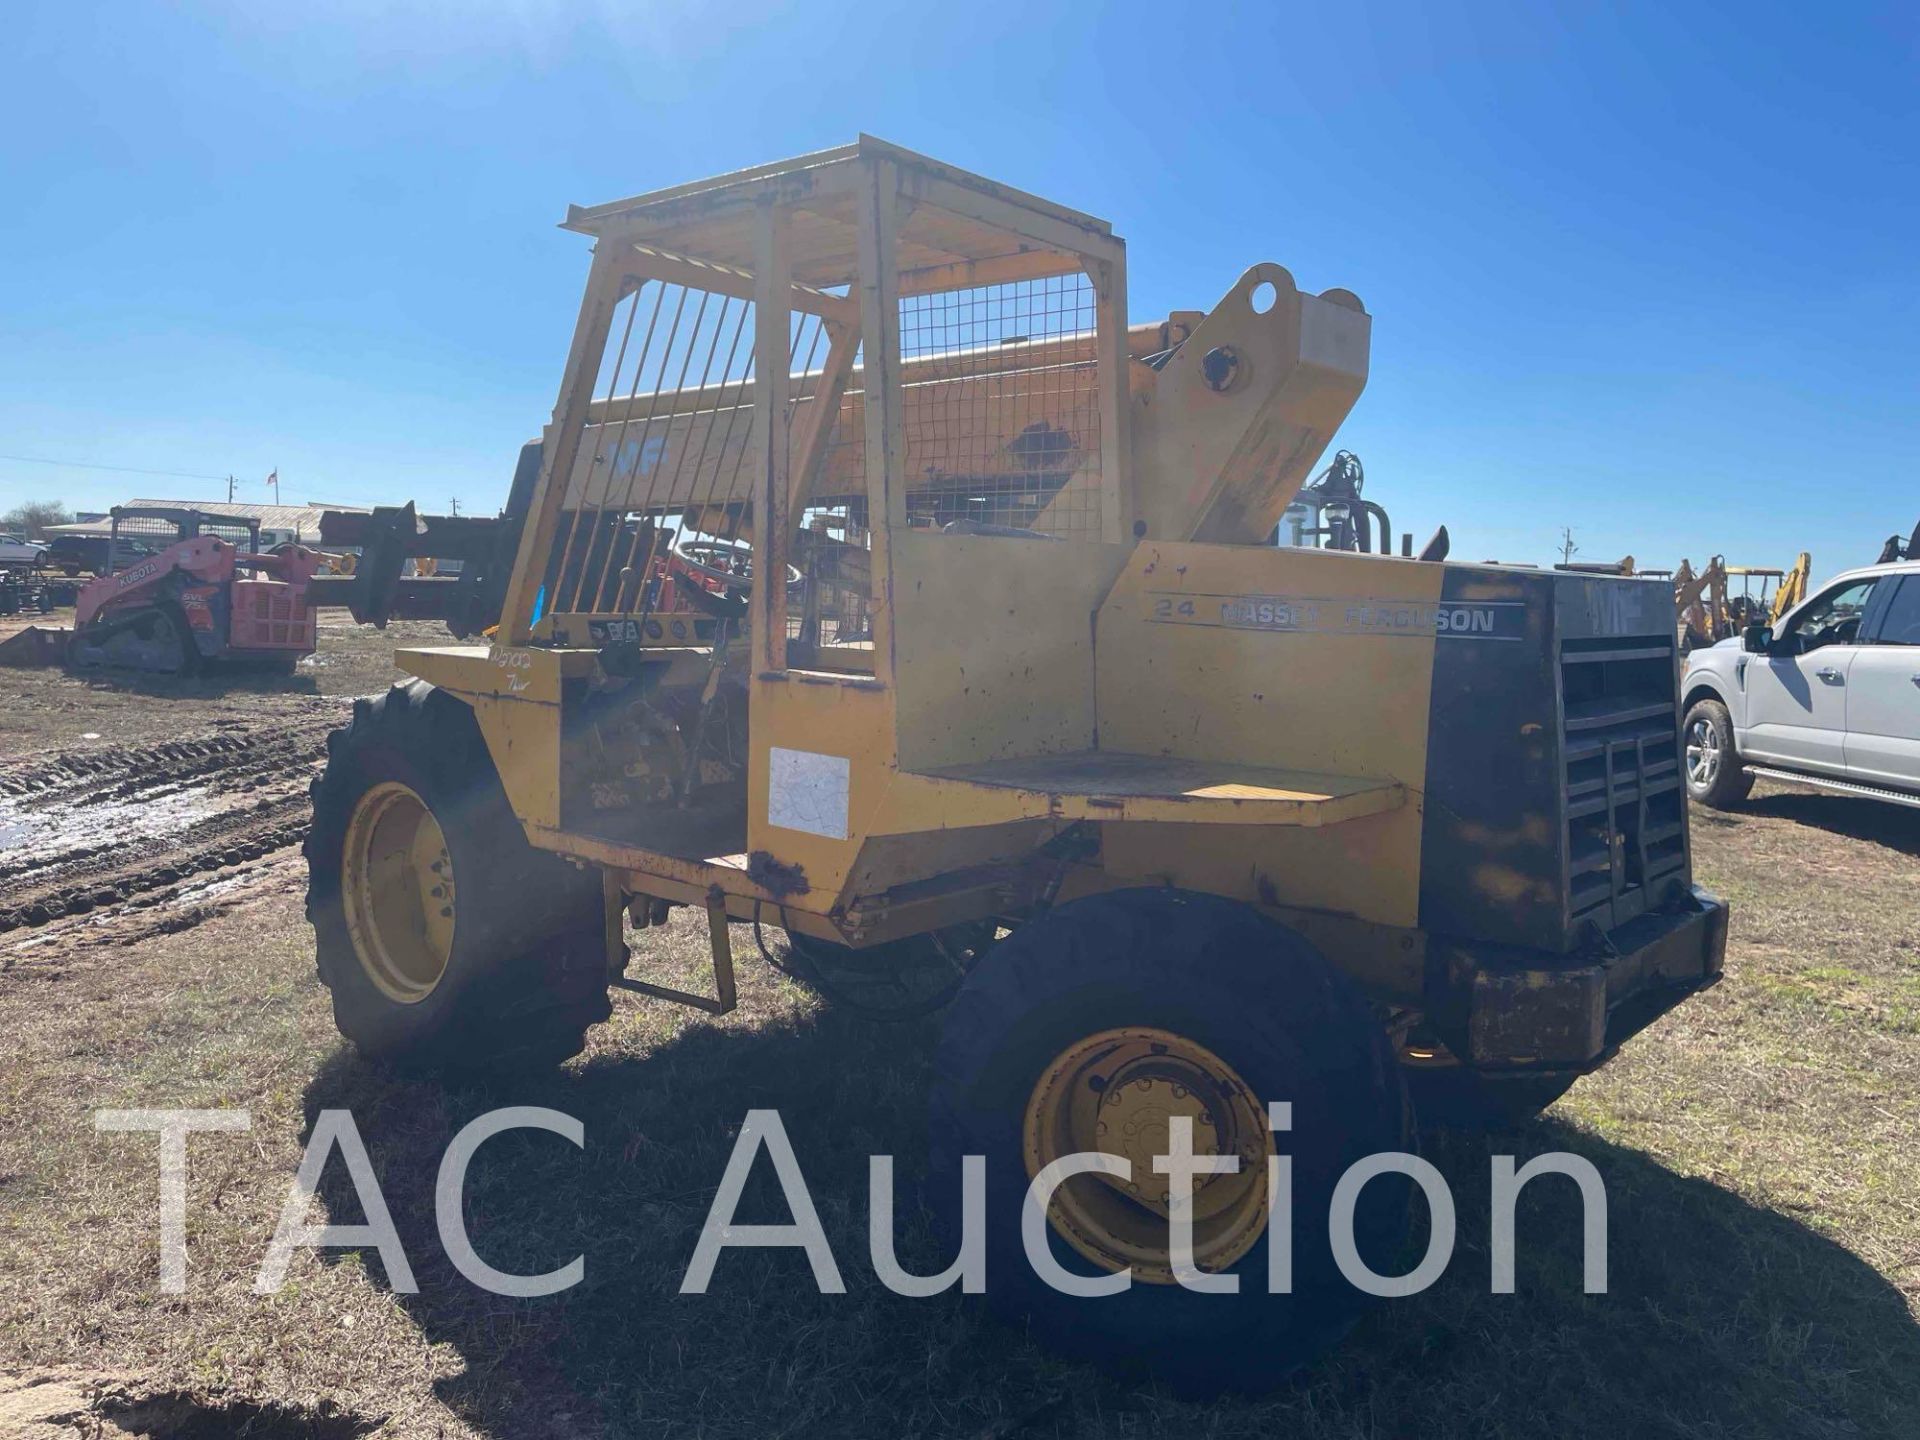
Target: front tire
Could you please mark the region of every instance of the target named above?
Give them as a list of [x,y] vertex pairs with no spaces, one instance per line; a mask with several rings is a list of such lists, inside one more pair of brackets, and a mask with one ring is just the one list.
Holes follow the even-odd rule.
[[328,766],[312,787],[315,817],[304,848],[309,867],[307,915],[315,929],[319,976],[331,992],[337,1027],[367,1057],[417,1068],[474,1071],[555,1065],[582,1050],[587,1028],[609,1016],[601,892],[593,877],[526,843],[469,707],[420,681],[356,703],[351,723],[328,737]]
[[[1326,1223],[1335,1182],[1359,1158],[1411,1147],[1409,1113],[1395,1056],[1383,1030],[1356,989],[1302,938],[1240,904],[1190,892],[1139,890],[1097,896],[1063,906],[1017,929],[983,958],[954,1000],[936,1056],[930,1120],[930,1204],[951,1241],[959,1238],[962,1156],[985,1156],[987,1301],[1049,1344],[1114,1370],[1148,1370],[1186,1393],[1268,1389],[1343,1337],[1369,1301],[1337,1271]],[[1164,1183],[1147,1158],[1164,1150],[1171,1115],[1192,1119],[1195,1152],[1240,1155],[1240,1172],[1195,1181],[1195,1256],[1202,1270],[1239,1277],[1238,1294],[1201,1294],[1171,1282],[1164,1201],[1138,1182]],[[1054,1261],[1079,1276],[1101,1276],[1131,1264],[1134,1281],[1123,1293],[1093,1299],[1062,1295],[1033,1272],[1021,1240],[1021,1218],[1031,1174],[1063,1153],[1098,1149],[1125,1156],[1133,1167],[1127,1182],[1083,1174],[1059,1187],[1045,1233]],[[1406,1237],[1410,1185],[1391,1173],[1362,1189],[1354,1218],[1358,1252],[1376,1270],[1391,1271]],[[1268,1294],[1267,1158],[1292,1154],[1293,1293]],[[1268,1102],[1291,1102],[1292,1129],[1276,1136],[1267,1129]]]
[[1687,793],[1695,800],[1716,809],[1734,809],[1744,802],[1752,790],[1754,779],[1738,758],[1729,711],[1719,699],[1703,698],[1688,710],[1683,726],[1683,761]]

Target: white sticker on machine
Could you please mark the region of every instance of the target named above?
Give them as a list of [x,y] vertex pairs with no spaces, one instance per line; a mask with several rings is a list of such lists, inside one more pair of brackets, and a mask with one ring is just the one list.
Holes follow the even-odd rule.
[[775,747],[770,750],[768,821],[770,825],[839,840],[848,839],[850,760],[846,757]]

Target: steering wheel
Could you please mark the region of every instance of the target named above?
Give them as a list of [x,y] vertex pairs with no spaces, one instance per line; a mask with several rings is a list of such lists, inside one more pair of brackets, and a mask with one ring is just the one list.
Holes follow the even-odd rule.
[[[726,592],[745,596],[751,593],[753,578],[753,554],[751,545],[740,541],[681,538],[673,546],[674,557],[694,574],[724,585]],[[801,572],[789,563],[787,567],[789,588],[803,580]]]

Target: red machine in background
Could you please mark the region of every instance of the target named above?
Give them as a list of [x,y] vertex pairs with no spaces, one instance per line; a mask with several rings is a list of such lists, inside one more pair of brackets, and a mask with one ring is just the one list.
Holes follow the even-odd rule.
[[[750,552],[736,515],[687,512],[678,531],[610,510],[568,531],[556,545],[539,588],[538,611],[548,633],[568,644],[621,647],[712,644],[717,626],[739,618],[745,603],[733,595],[750,574]],[[523,446],[505,506],[498,516],[418,515],[412,503],[363,511],[323,511],[319,538],[327,551],[356,551],[356,566],[348,573],[320,574],[307,591],[308,606],[347,608],[355,622],[384,628],[390,620],[442,619],[455,639],[485,636],[497,625],[544,452],[538,439]],[[545,613],[547,594],[578,589],[585,574],[602,576],[596,598],[608,611],[626,604],[641,613],[616,619]],[[799,566],[825,569],[828,537],[802,529],[796,551]],[[789,648],[805,645],[821,623],[803,621]],[[799,582],[802,570],[790,567],[789,583]]]
[[82,587],[76,600],[76,626],[66,642],[65,659],[74,668],[113,666],[176,674],[191,672],[206,660],[235,659],[277,662],[289,668],[316,648],[316,626],[307,588],[323,557],[299,545],[283,545],[266,554],[259,553],[258,520],[163,507],[116,507],[111,513],[108,572]]

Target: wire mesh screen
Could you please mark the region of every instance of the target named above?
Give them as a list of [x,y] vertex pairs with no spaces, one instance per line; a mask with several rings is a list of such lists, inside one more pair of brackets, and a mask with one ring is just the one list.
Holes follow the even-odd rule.
[[831,661],[833,649],[871,648],[871,535],[867,525],[867,504],[864,499],[807,506],[794,542],[793,563],[804,579],[789,592],[788,624],[789,662],[799,666]]
[[1040,279],[903,297],[900,320],[909,524],[937,528],[1005,527],[1094,540],[1102,533],[1095,291],[1083,272]]
[[[689,587],[726,589],[725,576],[751,569],[754,431],[754,307],[750,301],[685,284],[648,280],[619,305],[601,365],[583,444],[564,493],[560,522],[545,576],[547,613],[639,614],[684,609]],[[834,392],[826,361],[833,345],[830,327],[820,316],[795,311],[789,324],[789,437],[805,437],[810,408]],[[830,450],[858,449],[858,427],[828,423],[829,432],[852,432]],[[843,454],[839,465],[863,489],[863,468]]]
[[[866,482],[863,396],[857,370],[850,374],[827,429],[820,461],[803,495],[791,556],[804,581],[789,593],[788,628],[789,662],[803,668],[812,665],[835,666],[834,649],[871,649],[871,535]],[[797,417],[826,393],[825,382],[810,376],[807,397],[796,404]],[[859,365],[857,349],[851,366]]]
[[164,550],[179,540],[196,535],[214,536],[234,546],[238,551],[250,553],[254,548],[254,530],[245,520],[184,510],[177,513],[153,514],[122,514],[112,521],[110,528],[109,572],[118,571]]
[[[726,589],[725,576],[753,565],[754,308],[750,301],[674,281],[647,280],[620,303],[603,355],[581,448],[564,487],[559,526],[544,578],[542,614],[640,615],[688,609],[689,587]],[[1075,274],[902,298],[901,358],[908,524],[922,528],[1033,530],[1068,540],[1102,534],[1095,295],[1085,274]],[[795,508],[786,595],[793,664],[871,644],[871,546],[860,369],[834,346],[836,325],[798,309],[790,316],[788,433],[795,467],[815,458]]]

